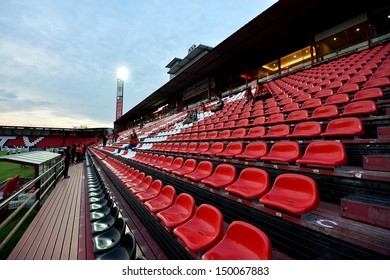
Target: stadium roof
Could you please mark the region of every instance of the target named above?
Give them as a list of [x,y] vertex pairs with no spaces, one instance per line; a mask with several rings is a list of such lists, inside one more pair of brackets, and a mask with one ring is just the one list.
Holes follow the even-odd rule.
[[0,161],[5,161],[18,164],[27,165],[35,166],[36,176],[42,173],[52,166],[53,160],[56,162],[61,159],[61,155],[57,153],[42,151],[33,151],[24,153],[0,156]]
[[[160,107],[168,103],[178,91],[182,90],[199,80],[227,68],[234,69],[239,66],[252,64],[259,65],[264,64],[309,45],[313,42],[314,35],[361,14],[374,11],[385,4],[381,1],[366,1],[358,5],[356,1],[348,0],[341,1],[335,0],[318,0],[314,1],[300,0],[280,0],[234,33],[187,68],[154,92],[118,119],[114,124],[125,124],[144,115],[152,113]],[[175,59],[171,62],[181,61],[179,59]]]

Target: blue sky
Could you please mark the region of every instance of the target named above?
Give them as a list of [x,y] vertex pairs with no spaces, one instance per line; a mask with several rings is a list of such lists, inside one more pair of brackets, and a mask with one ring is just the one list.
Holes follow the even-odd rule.
[[192,44],[202,44],[214,47],[273,4],[275,0],[260,1],[256,0],[215,0],[211,1],[157,0],[81,0],[2,0],[0,4],[0,125],[58,127],[73,127],[77,126],[98,127],[112,127],[115,116],[116,83],[115,72],[121,65],[129,69],[129,78],[125,83],[123,113],[125,113],[169,80],[168,70],[165,66],[175,57],[184,58]]

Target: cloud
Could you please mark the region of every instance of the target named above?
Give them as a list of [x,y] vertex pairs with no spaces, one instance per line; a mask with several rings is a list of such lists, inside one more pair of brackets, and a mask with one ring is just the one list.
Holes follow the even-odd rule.
[[[0,124],[10,123],[11,118],[15,125],[30,123],[34,125],[33,119],[41,126],[48,122],[63,127],[72,127],[74,122],[87,122],[91,124],[105,124],[111,127],[115,117],[116,80],[114,71],[121,66],[126,66],[130,72],[129,79],[125,82],[124,103],[124,113],[129,110],[170,80],[165,67],[174,57],[185,57],[188,48],[193,44],[204,44],[214,47],[275,1],[250,1],[244,4],[240,1],[193,1],[175,0],[125,1],[121,0],[101,1],[83,1],[19,0],[19,1],[0,1],[0,107],[1,111]],[[26,112],[24,121],[20,112]]]

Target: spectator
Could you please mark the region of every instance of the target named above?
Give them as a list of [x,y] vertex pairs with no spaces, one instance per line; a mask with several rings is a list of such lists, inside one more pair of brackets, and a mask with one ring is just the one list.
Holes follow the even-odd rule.
[[255,101],[262,100],[264,101],[269,98],[273,96],[272,95],[270,91],[270,89],[267,83],[263,84],[260,84],[257,88],[255,96]]
[[252,92],[250,90],[246,89],[245,89],[244,93],[246,98],[246,100],[243,105],[245,106],[246,104],[250,102],[251,103],[255,102],[254,101],[254,96]]
[[64,174],[64,179],[67,179],[71,177],[69,175],[68,177],[68,172],[71,159],[71,155],[70,150],[71,150],[71,146],[69,145],[66,150],[64,154],[64,171],[63,176]]
[[135,128],[134,130],[133,128],[132,133],[130,137],[130,142],[128,146],[128,149],[132,150],[132,149],[136,147],[139,141],[139,139],[135,131]]
[[221,97],[218,96],[218,100],[216,106],[212,111],[213,113],[214,111],[214,113],[223,109],[224,107],[224,102]]
[[108,139],[106,136],[103,136],[103,147],[107,147],[106,146]]
[[201,106],[202,112],[206,112],[207,110],[206,104],[203,102],[201,102]]

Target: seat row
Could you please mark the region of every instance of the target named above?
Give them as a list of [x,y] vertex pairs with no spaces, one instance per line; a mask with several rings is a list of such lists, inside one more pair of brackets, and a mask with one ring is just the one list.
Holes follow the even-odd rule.
[[[275,161],[285,163],[294,163],[302,165],[313,165],[335,167],[345,165],[348,161],[347,153],[344,144],[340,142],[331,140],[314,140],[307,146],[303,155],[301,155],[301,148],[298,142],[292,141],[281,141],[275,142],[268,150],[268,143],[260,141],[255,141],[249,142],[244,148],[244,143],[240,141],[229,142],[226,146],[223,142],[201,142],[198,146],[195,142],[188,145],[188,149],[175,151],[175,154],[194,155],[199,155],[203,157],[216,157],[242,159],[244,160],[248,159],[262,161]],[[167,165],[173,163],[173,156],[168,156],[165,154],[158,154],[137,152],[130,157],[132,160],[144,163],[156,165],[162,164]],[[161,149],[162,152],[169,153],[169,150]]]
[[[189,159],[185,160],[180,157],[174,159],[171,157],[172,164],[142,162],[142,163],[180,177],[180,178],[203,184],[211,188],[220,190],[254,202],[262,204],[296,216],[306,214],[314,210],[318,207],[319,201],[318,187],[315,181],[309,177],[304,175],[287,173],[278,176],[275,180],[271,189],[270,185],[270,181],[268,173],[261,169],[253,167],[248,167],[242,170],[238,176],[235,165],[222,163],[216,166],[210,161],[203,160],[198,163],[195,159]],[[117,172],[124,174],[120,179],[134,193],[148,189],[151,184],[158,184],[152,181],[152,176],[147,176],[145,172],[141,172],[137,169],[133,169],[125,167],[121,168],[119,167]]]
[[[137,176],[128,175],[130,170],[133,169],[114,160],[110,160],[107,164],[111,170],[115,170],[115,174],[119,177],[129,190],[155,217],[159,221],[175,236],[177,237],[190,252],[197,253],[200,258],[205,260],[220,259],[248,259],[255,260],[272,258],[272,248],[270,240],[263,231],[249,223],[242,221],[235,221],[230,224],[224,234],[224,221],[222,213],[215,207],[209,204],[202,204],[197,207],[194,199],[191,195],[184,193],[177,195],[175,188],[170,185],[163,185],[160,179],[153,180],[152,176],[135,169]],[[143,174],[143,178],[141,181],[141,176],[138,174]]]
[[[176,151],[183,150],[187,148],[185,145],[186,141],[225,140],[230,140],[249,139],[247,140],[274,138],[290,138],[305,137],[352,136],[364,135],[364,129],[362,121],[356,117],[337,118],[330,121],[327,125],[325,131],[322,131],[322,124],[318,121],[307,121],[307,115],[303,110],[295,111],[295,119],[302,121],[299,123],[294,125],[282,124],[277,124],[279,118],[277,115],[273,120],[274,125],[273,125],[267,129],[265,126],[268,122],[258,123],[258,125],[250,128],[241,127],[233,129],[229,129],[213,130],[209,132],[202,132],[198,133],[194,132],[190,134],[173,135],[162,143],[156,143],[153,145],[154,149],[162,149],[168,151]],[[268,124],[271,123],[270,119]]]
[[121,215],[118,207],[115,203],[108,189],[99,174],[94,168],[94,164],[91,164],[91,160],[87,156],[87,172],[88,194],[92,238],[93,248],[93,252],[97,260],[132,260],[136,258],[136,241],[134,235],[127,229],[125,221]]

